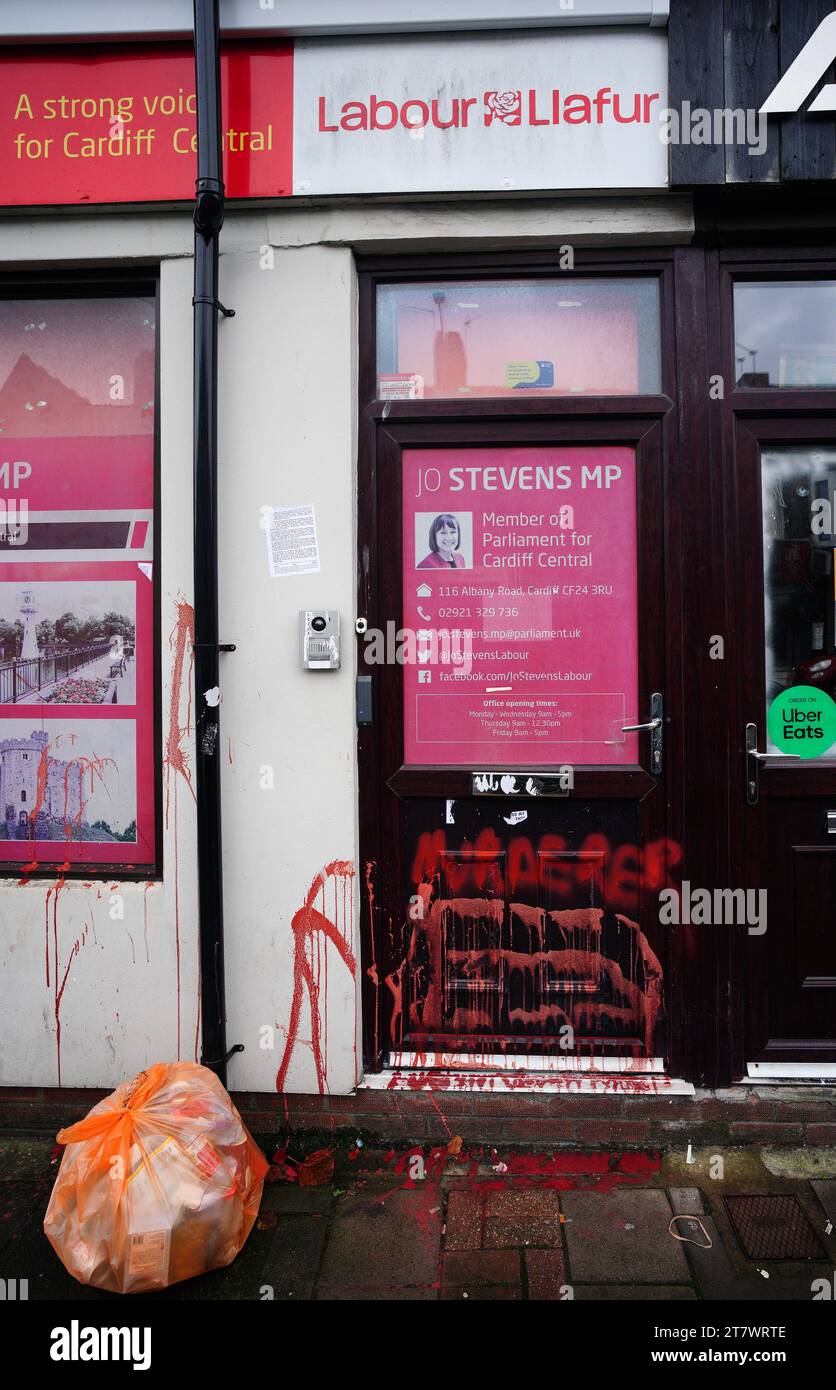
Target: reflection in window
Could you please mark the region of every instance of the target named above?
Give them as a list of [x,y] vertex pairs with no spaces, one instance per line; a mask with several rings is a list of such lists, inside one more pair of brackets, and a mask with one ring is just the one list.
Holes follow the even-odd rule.
[[834,591],[834,555],[836,523],[832,517],[836,495],[836,449],[807,447],[772,450],[762,455],[762,479],[766,708],[780,692],[794,685],[811,685],[836,698],[836,595]]
[[113,298],[0,300],[0,436],[15,437],[130,435],[153,434],[154,421],[155,369],[155,306],[154,299],[122,296]]
[[735,376],[738,387],[836,387],[836,280],[811,281],[739,282],[734,287]]
[[377,305],[378,389],[379,398],[504,396],[527,391],[536,394],[620,394],[659,393],[661,386],[658,282],[654,278],[588,279],[569,277],[559,280],[451,282],[380,286]]

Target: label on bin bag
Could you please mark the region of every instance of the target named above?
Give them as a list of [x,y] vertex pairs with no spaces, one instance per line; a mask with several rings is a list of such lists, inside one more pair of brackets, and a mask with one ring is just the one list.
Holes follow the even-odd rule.
[[207,1181],[211,1179],[221,1164],[221,1157],[210,1141],[201,1135],[196,1135],[187,1142],[184,1140],[183,1145],[187,1154],[192,1158],[201,1174]]
[[127,1262],[127,1276],[129,1281],[138,1280],[166,1283],[168,1277],[169,1231],[165,1230],[136,1233],[128,1235]]

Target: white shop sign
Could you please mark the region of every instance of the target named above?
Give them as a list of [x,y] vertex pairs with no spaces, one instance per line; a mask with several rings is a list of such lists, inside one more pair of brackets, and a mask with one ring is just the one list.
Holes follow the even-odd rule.
[[667,147],[660,138],[660,114],[667,106],[667,38],[663,31],[622,29],[375,38],[361,41],[335,39],[296,41],[294,59],[294,111],[293,192],[298,195],[572,189],[655,189],[668,186]]

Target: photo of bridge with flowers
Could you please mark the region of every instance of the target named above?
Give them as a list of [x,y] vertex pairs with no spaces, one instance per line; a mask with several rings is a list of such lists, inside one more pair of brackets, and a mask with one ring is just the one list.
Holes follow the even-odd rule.
[[134,704],[136,699],[135,638],[135,591],[132,584],[116,582],[95,586],[79,582],[59,583],[0,584],[0,704],[64,705],[91,704]]

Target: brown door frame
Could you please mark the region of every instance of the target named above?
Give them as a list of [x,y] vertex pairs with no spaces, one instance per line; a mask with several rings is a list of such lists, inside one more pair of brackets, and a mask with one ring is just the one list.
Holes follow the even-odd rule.
[[[660,451],[659,492],[644,520],[648,553],[639,564],[656,566],[657,605],[665,605],[668,627],[659,637],[661,683],[666,702],[666,766],[660,834],[681,842],[682,760],[680,571],[670,565],[679,552],[680,481],[677,454],[674,283],[674,253],[656,249],[576,252],[574,272],[557,271],[553,252],[360,260],[360,410],[358,474],[358,614],[377,628],[393,613],[382,611],[382,583],[388,553],[388,583],[400,595],[400,507],[378,515],[378,467],[395,467],[401,446],[456,444],[602,442],[640,445],[656,434]],[[384,403],[376,399],[375,289],[380,282],[462,277],[512,278],[556,275],[658,275],[661,284],[663,392],[660,396],[585,398],[481,398],[465,402],[425,400]],[[361,911],[364,1063],[367,1070],[379,1070],[386,1050],[391,997],[384,985],[381,946],[396,928],[402,879],[399,837],[383,819],[388,769],[400,769],[402,728],[398,672],[382,666],[373,673],[375,724],[358,729],[360,780],[360,851],[366,887]],[[677,932],[667,941],[667,1049],[670,1068],[681,1075],[685,1064],[682,982],[687,973]],[[577,773],[575,799],[644,795],[653,782],[638,768],[614,772],[590,769]],[[470,789],[466,771],[449,771],[440,790],[434,770],[399,771],[395,784],[400,795],[463,796]],[[657,686],[645,653],[640,655],[640,686],[643,699]],[[646,629],[661,628],[662,612],[646,614]]]

